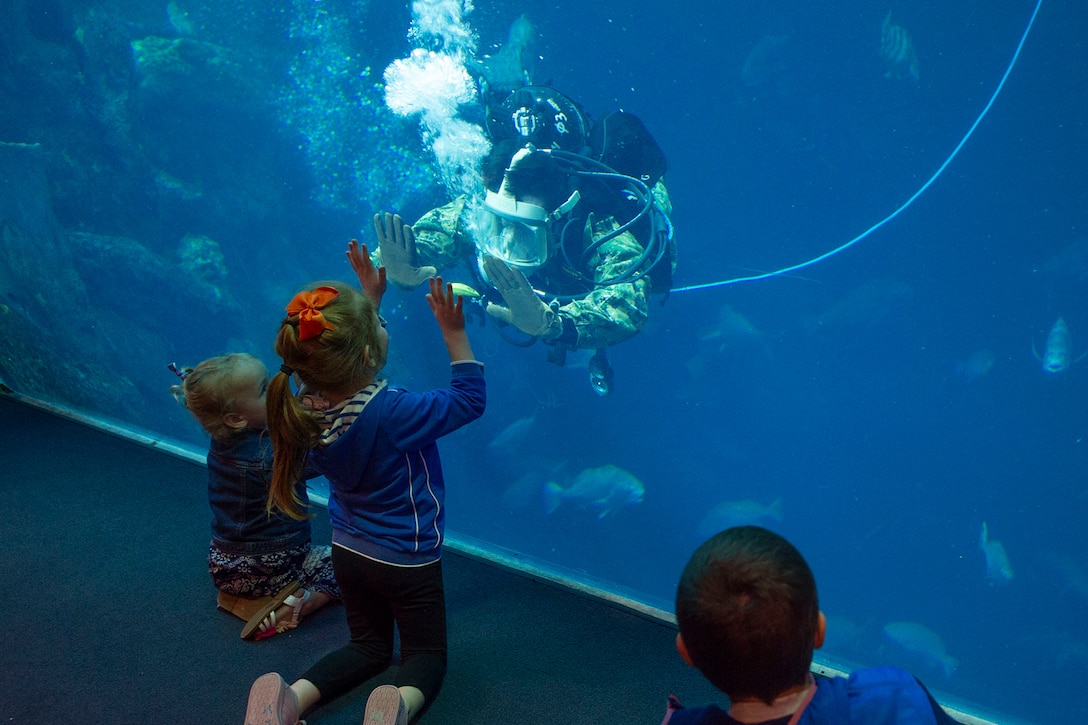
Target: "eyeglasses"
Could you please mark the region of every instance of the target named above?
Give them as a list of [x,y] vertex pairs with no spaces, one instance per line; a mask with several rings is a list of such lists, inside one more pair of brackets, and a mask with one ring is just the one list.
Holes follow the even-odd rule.
[[385,329],[387,326],[387,320],[379,314],[378,317],[378,321],[381,328]]

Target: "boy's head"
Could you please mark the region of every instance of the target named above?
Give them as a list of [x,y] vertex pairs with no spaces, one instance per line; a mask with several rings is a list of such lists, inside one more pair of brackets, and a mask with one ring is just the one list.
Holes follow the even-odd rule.
[[814,648],[823,644],[824,618],[818,607],[816,585],[812,572],[798,550],[782,537],[761,527],[743,526],[727,529],[710,538],[695,551],[682,573],[676,596],[676,612],[679,628],[677,646],[684,658],[733,701],[759,700],[770,704],[779,695],[806,682]]
[[265,429],[267,422],[265,396],[269,378],[264,364],[254,356],[246,353],[233,353],[207,359],[186,372],[182,383],[171,388],[174,395],[214,438],[224,438],[247,429]]

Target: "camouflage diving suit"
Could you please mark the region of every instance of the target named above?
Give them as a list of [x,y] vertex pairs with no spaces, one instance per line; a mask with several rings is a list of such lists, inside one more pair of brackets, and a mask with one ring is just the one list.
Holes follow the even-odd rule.
[[[574,349],[593,349],[611,346],[631,338],[642,329],[648,318],[650,282],[648,277],[609,285],[599,283],[622,275],[643,252],[643,248],[629,229],[593,251],[581,273],[570,270],[561,255],[553,254],[545,264],[531,273],[528,278],[534,288],[544,292],[544,302],[550,302],[548,295],[571,295],[585,292],[584,296],[561,304],[557,310],[565,331],[548,344]],[[417,266],[432,265],[441,271],[462,262],[466,263],[478,280],[476,247],[470,232],[465,228],[466,198],[462,196],[447,204],[427,212],[413,226],[416,244]],[[585,239],[584,246],[620,227],[620,223],[612,216],[594,217],[591,213],[586,224],[590,239]],[[659,181],[652,190],[657,205],[667,216],[671,216],[671,204],[665,185]],[[572,259],[577,259],[583,249],[567,251]],[[492,294],[493,301],[501,304],[501,298]],[[586,292],[590,280],[596,284]]]

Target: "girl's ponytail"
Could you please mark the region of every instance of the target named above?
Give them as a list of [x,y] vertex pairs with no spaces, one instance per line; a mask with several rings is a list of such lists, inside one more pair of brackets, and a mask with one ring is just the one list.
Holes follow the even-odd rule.
[[[304,512],[303,503],[296,493],[296,484],[303,477],[307,454],[317,443],[321,431],[312,413],[302,406],[291,390],[291,376],[281,369],[270,380],[266,395],[269,432],[273,448],[273,474],[266,506],[269,513],[277,508],[293,519],[300,520],[312,515]],[[290,330],[290,326],[284,326],[284,330]]]

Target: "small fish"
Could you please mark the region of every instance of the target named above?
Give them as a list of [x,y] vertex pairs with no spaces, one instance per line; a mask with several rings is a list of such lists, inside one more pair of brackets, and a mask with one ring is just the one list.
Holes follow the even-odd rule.
[[843,616],[832,614],[826,614],[827,627],[826,631],[828,639],[829,650],[840,651],[846,648],[854,649],[863,645],[867,627]]
[[1052,281],[1066,280],[1077,285],[1088,285],[1088,239],[1078,239],[1066,245],[1033,268],[1033,272],[1044,276]]
[[881,54],[888,63],[889,67],[884,76],[890,78],[910,78],[915,82],[919,81],[920,74],[918,57],[911,34],[902,27],[891,22],[892,14],[890,10],[885,17],[882,25],[881,40]]
[[600,396],[606,396],[610,394],[612,390],[612,385],[613,371],[608,360],[604,348],[597,350],[595,354],[591,357],[587,364],[591,385],[594,391]]
[[726,304],[719,310],[717,325],[703,328],[698,331],[698,340],[706,342],[720,340],[724,342],[742,338],[760,337],[762,333],[740,312],[736,310],[730,305]]
[[530,83],[533,58],[532,48],[536,40],[537,32],[529,18],[523,14],[516,19],[509,28],[506,41],[494,55],[486,56],[481,61],[470,61],[485,78],[490,89],[494,91],[511,91]]
[[1006,550],[1001,541],[989,539],[987,523],[983,521],[979,541],[980,549],[984,553],[987,570],[987,577],[992,583],[1005,584],[1012,580],[1014,575]]
[[1050,660],[1064,671],[1085,671],[1088,667],[1088,645],[1071,638],[1067,631],[1056,629],[1049,629],[1042,633],[1033,632],[1030,636],[1026,636],[1022,641],[1029,642],[1032,649],[1037,652],[1047,652]]
[[190,36],[194,34],[195,30],[193,23],[187,12],[180,7],[175,0],[171,0],[167,6],[167,17],[168,21],[172,27],[179,35],[186,36]]
[[754,46],[745,59],[740,74],[741,82],[748,87],[756,87],[769,84],[779,79],[788,69],[791,35],[774,36],[768,35],[761,38]]
[[909,286],[896,280],[880,279],[870,279],[849,292],[819,315],[809,327],[809,332],[855,329],[875,329],[895,313],[908,307],[915,295],[914,290]]
[[534,470],[525,473],[506,488],[500,499],[505,511],[517,511],[528,509],[536,500],[542,481],[540,473]]
[[1056,374],[1067,370],[1073,362],[1078,362],[1088,355],[1088,350],[1073,361],[1072,356],[1072,341],[1070,331],[1063,317],[1059,317],[1049,331],[1044,352],[1041,357],[1036,350],[1033,341],[1032,350],[1035,357],[1041,362],[1043,370],[1050,374]]
[[974,352],[964,360],[956,363],[956,372],[968,382],[972,382],[989,374],[993,368],[996,362],[996,358],[993,352],[987,349],[982,349]]
[[951,677],[958,665],[958,660],[948,654],[942,638],[936,633],[924,625],[916,622],[893,622],[884,626],[883,632],[886,637],[907,652],[916,655],[928,665],[938,667],[942,669],[946,677]]
[[536,414],[520,418],[512,422],[496,435],[494,439],[489,443],[488,447],[492,449],[506,449],[511,448],[522,441],[526,436],[535,423]]
[[598,521],[621,507],[642,503],[645,493],[645,488],[642,482],[627,471],[610,464],[603,466],[584,470],[576,476],[570,486],[564,489],[556,483],[550,482],[545,485],[542,494],[545,512],[552,515],[565,501],[576,502],[582,507],[596,512]]
[[1064,553],[1056,552],[1044,552],[1044,559],[1049,568],[1056,577],[1055,583],[1059,588],[1060,592],[1070,594],[1088,604],[1088,572],[1076,559]]
[[723,530],[737,526],[762,524],[782,521],[782,498],[777,498],[770,505],[751,500],[724,501],[715,506],[706,513],[696,528],[697,535],[702,539],[706,539]]
[[473,288],[464,283],[454,282],[450,284],[454,295],[465,297],[472,299],[479,299],[482,295]]

